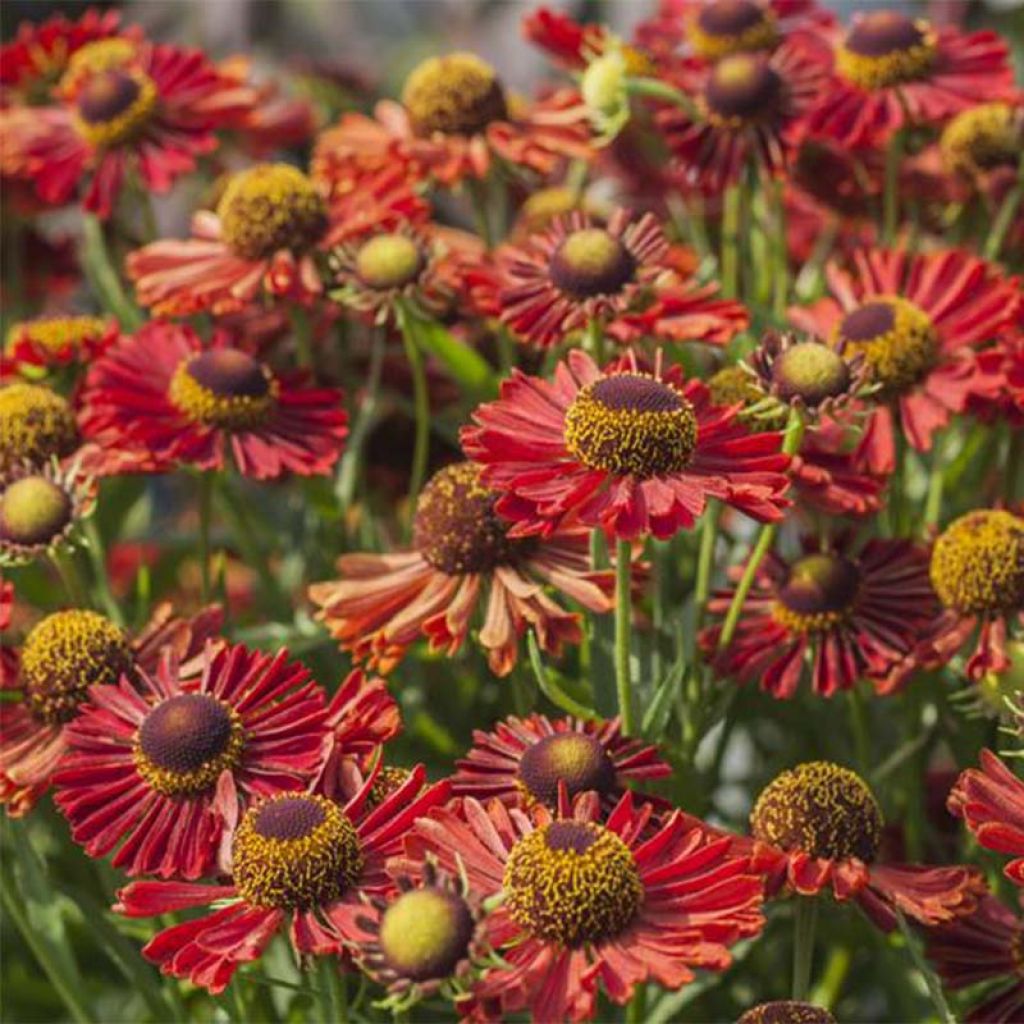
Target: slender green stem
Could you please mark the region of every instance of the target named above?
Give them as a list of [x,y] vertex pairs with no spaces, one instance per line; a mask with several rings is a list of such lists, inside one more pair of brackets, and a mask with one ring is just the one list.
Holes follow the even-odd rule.
[[793,971],[792,992],[792,999],[804,1002],[809,991],[813,965],[814,943],[818,912],[818,901],[816,897],[797,896],[794,921]]
[[739,290],[739,247],[742,192],[740,182],[728,186],[724,194],[721,233],[721,273],[722,295],[727,298],[737,298]]
[[900,908],[894,908],[899,927],[914,965],[924,979],[932,1004],[942,1024],[956,1024],[956,1019],[952,1013],[945,998],[940,981],[923,956],[918,946],[917,938],[912,932]]
[[706,610],[706,606],[710,592],[710,585],[720,512],[721,508],[718,502],[713,499],[708,502],[702,523],[694,595],[695,617],[695,633],[699,630]]
[[631,579],[632,558],[630,541],[619,539],[616,546],[615,641],[614,655],[617,697],[623,735],[629,736],[634,733],[630,656],[630,643],[632,622]]
[[93,214],[82,214],[83,242],[83,264],[87,276],[94,287],[103,308],[117,318],[123,330],[132,331],[142,325],[144,318],[137,306],[126,295],[120,278],[112,263],[108,252],[102,223]]
[[346,510],[354,500],[359,477],[360,465],[365,442],[375,422],[379,400],[379,388],[386,338],[384,329],[372,331],[370,360],[364,394],[351,431],[346,443],[346,449],[340,465],[336,493],[342,509]]
[[605,359],[605,341],[602,326],[598,320],[592,319],[587,322],[582,341],[583,348],[595,361],[599,366],[603,366]]
[[199,548],[201,580],[201,596],[204,603],[211,598],[211,561],[210,538],[212,514],[212,505],[215,476],[213,472],[200,472],[198,479]]
[[901,128],[892,135],[886,151],[883,202],[883,241],[887,244],[891,244],[895,241],[899,222],[899,178],[904,150],[905,138],[904,132]]
[[425,481],[429,454],[430,426],[429,392],[424,358],[416,338],[411,315],[401,309],[399,321],[405,352],[413,380],[415,423],[416,427],[410,487],[410,506],[414,503]]
[[863,696],[855,684],[848,692],[848,699],[850,711],[850,724],[854,739],[854,745],[858,769],[862,775],[866,775],[871,769],[871,752],[870,735],[868,730],[866,709]]
[[108,616],[118,625],[124,625],[124,618],[120,608],[111,591],[106,561],[105,547],[95,517],[89,517],[84,523],[88,554],[92,565],[96,589],[100,602]]
[[471,202],[477,232],[483,240],[487,249],[491,249],[494,244],[493,233],[489,216],[487,197],[487,189],[485,181],[469,177],[466,181],[466,185]]
[[637,984],[634,990],[634,994],[627,1005],[626,1012],[626,1018],[627,1024],[642,1024],[646,1020],[647,1000],[647,986],[642,982]]
[[946,465],[944,454],[946,446],[944,437],[940,436],[934,440],[924,515],[924,524],[926,528],[936,525],[940,518],[944,485],[944,476]]
[[73,550],[65,549],[53,550],[51,560],[61,579],[65,591],[71,604],[76,607],[90,607],[88,588],[83,580]]
[[4,911],[20,933],[25,943],[43,970],[74,1021],[78,1024],[90,1024],[93,1018],[80,999],[76,984],[66,979],[57,961],[51,954],[46,940],[29,919],[16,887],[5,871],[0,871],[0,895]]
[[322,1024],[343,1024],[348,1021],[347,985],[339,970],[339,962],[335,957],[321,956],[317,962],[319,1007]]
[[770,194],[773,215],[771,229],[774,233],[772,237],[773,265],[773,313],[780,322],[784,319],[788,304],[790,282],[783,180],[780,178],[769,183],[767,190]]
[[697,112],[692,99],[684,93],[667,83],[658,79],[639,77],[626,79],[626,90],[630,95],[646,97],[660,100],[681,108],[692,114]]
[[289,315],[296,347],[296,354],[298,365],[303,368],[310,369],[314,366],[312,339],[312,324],[307,310],[297,304],[292,304]]
[[590,708],[577,701],[568,694],[549,676],[544,667],[540,649],[534,631],[530,630],[527,637],[528,650],[531,666],[541,692],[555,705],[569,714],[587,721],[599,720],[599,716]]
[[982,252],[986,259],[994,260],[998,258],[1006,236],[1024,196],[1024,156],[1022,156],[1018,166],[1018,180],[1016,185],[1006,194],[983,246]]

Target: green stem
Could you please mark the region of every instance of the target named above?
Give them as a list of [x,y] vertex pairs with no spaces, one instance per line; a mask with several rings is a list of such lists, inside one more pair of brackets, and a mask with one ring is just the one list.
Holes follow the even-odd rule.
[[722,293],[725,298],[738,298],[739,282],[739,243],[741,202],[742,198],[741,186],[738,182],[728,186],[724,194],[721,231],[721,271]]
[[926,528],[937,524],[940,518],[944,485],[945,461],[944,455],[945,443],[945,438],[940,436],[935,439],[933,447],[924,514],[924,524]]
[[56,961],[50,954],[47,942],[29,919],[15,886],[5,871],[0,871],[0,897],[7,916],[21,934],[26,945],[41,967],[76,1024],[90,1024],[93,1018],[80,1000],[76,985],[67,980]]
[[582,341],[583,348],[595,361],[599,367],[604,365],[605,359],[605,341],[602,326],[598,320],[592,319],[587,322]]
[[540,689],[549,700],[558,707],[569,714],[586,721],[596,721],[601,718],[593,710],[578,702],[568,694],[550,678],[545,670],[538,642],[534,631],[530,630],[527,637],[528,652],[532,669]]
[[705,509],[701,530],[701,536],[694,593],[695,619],[694,633],[698,632],[704,616],[709,595],[720,510],[720,504],[712,498]]
[[903,156],[905,139],[904,132],[901,128],[893,134],[886,150],[883,204],[883,243],[892,244],[895,240],[898,228],[899,216],[899,175]]
[[198,478],[199,554],[201,577],[201,598],[204,603],[209,601],[211,593],[211,562],[210,539],[212,512],[212,504],[215,476],[213,472],[201,472]]
[[59,575],[66,593],[71,604],[76,607],[85,608],[90,607],[88,589],[83,580],[72,549],[53,550],[51,560]]
[[640,77],[626,79],[625,86],[629,95],[656,99],[681,108],[691,114],[696,114],[696,109],[692,99],[684,93],[665,82],[658,79]]
[[941,983],[919,950],[916,938],[912,932],[900,908],[893,908],[896,916],[899,927],[914,965],[924,979],[931,1001],[942,1024],[956,1024],[956,1019],[950,1009],[943,993]]
[[312,326],[308,312],[302,307],[297,304],[293,304],[290,309],[290,317],[293,335],[295,340],[297,361],[299,366],[306,369],[311,369],[314,365],[312,339]]
[[386,338],[384,329],[372,331],[370,361],[363,400],[357,412],[354,424],[346,443],[346,449],[340,465],[336,493],[342,509],[346,510],[354,501],[363,448],[375,421],[379,397],[379,388]]
[[94,518],[85,519],[84,528],[87,544],[87,548],[100,601],[109,618],[117,624],[124,626],[124,618],[120,608],[111,591],[106,561],[105,547],[98,527]]
[[861,774],[866,775],[871,769],[871,756],[870,735],[867,725],[866,706],[862,695],[855,685],[848,692],[848,697],[850,709],[850,722],[853,735],[858,768]]
[[429,392],[424,358],[416,339],[411,316],[405,310],[400,308],[399,323],[408,364],[413,377],[414,405],[416,429],[409,495],[411,508],[425,481],[429,454],[430,426]]
[[630,663],[630,645],[632,609],[631,592],[631,546],[629,541],[619,539],[616,546],[615,637],[614,654],[616,686],[622,734],[628,737],[634,733]]
[[318,992],[322,1024],[343,1024],[348,1021],[347,987],[339,971],[339,963],[337,959],[327,956],[322,956],[317,960]]
[[470,198],[477,231],[488,250],[493,248],[494,240],[488,210],[486,183],[480,179],[468,178],[466,184]]
[[991,260],[996,260],[999,256],[1003,243],[1024,196],[1024,156],[1022,156],[1018,166],[1018,182],[1006,195],[984,243],[982,251],[985,258]]
[[809,991],[813,964],[814,942],[818,912],[818,902],[816,897],[797,896],[794,921],[793,975],[792,988],[792,999],[799,1001],[805,1001]]
[[123,330],[132,332],[144,322],[143,314],[126,295],[120,278],[112,263],[107,249],[103,225],[94,214],[82,214],[83,240],[83,263],[87,275],[94,287],[103,308],[117,318]]
[[773,313],[780,322],[784,320],[788,304],[789,289],[790,285],[783,183],[782,178],[769,183],[767,191],[771,197],[774,236],[772,237],[773,263]]
[[641,982],[635,986],[634,993],[627,1006],[626,1011],[626,1018],[627,1024],[642,1024],[646,1020],[647,998],[646,999],[647,991],[646,984]]

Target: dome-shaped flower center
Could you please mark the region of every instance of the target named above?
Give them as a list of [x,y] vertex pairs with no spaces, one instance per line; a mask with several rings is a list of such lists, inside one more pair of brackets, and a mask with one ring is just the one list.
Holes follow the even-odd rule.
[[850,613],[856,598],[860,582],[860,574],[855,564],[848,559],[835,555],[817,553],[804,556],[790,566],[786,581],[779,590],[773,614],[776,619],[794,631],[811,632],[827,629],[843,619]]
[[416,67],[409,75],[402,90],[401,100],[408,113],[414,131],[422,137],[435,133],[472,135],[481,131],[491,122],[506,119],[507,111],[504,91],[492,67],[472,53],[458,52],[449,55],[427,59]]
[[688,38],[696,54],[711,61],[739,52],[773,49],[780,38],[774,14],[767,3],[760,3],[753,0],[714,0],[700,6],[699,11],[688,26]]
[[1020,114],[1007,103],[995,102],[969,108],[952,118],[943,131],[940,141],[940,148],[947,170],[970,175],[999,166],[1015,164],[1024,143],[1024,130]]
[[524,201],[520,209],[520,216],[531,231],[539,231],[544,229],[558,216],[567,214],[581,207],[582,200],[581,195],[574,189],[564,186],[556,185],[536,190]]
[[262,164],[234,175],[226,186],[217,208],[223,239],[236,255],[247,260],[265,260],[281,249],[301,254],[314,247],[324,234],[328,223],[326,202],[309,178],[296,168],[285,164]]
[[622,476],[631,474],[641,479],[680,471],[688,465],[697,444],[697,422],[692,406],[674,387],[650,376],[626,373],[604,377],[582,388],[567,411],[565,421],[565,443],[569,452],[586,466]]
[[132,672],[133,662],[131,647],[123,631],[104,616],[88,610],[73,609],[53,613],[36,624],[26,637],[21,652],[20,670],[29,707],[34,716],[47,723],[61,723],[71,720],[91,685],[116,683],[122,674]]
[[192,357],[179,365],[170,381],[169,397],[173,405],[194,423],[230,429],[248,429],[265,422],[275,407],[279,386],[271,371],[244,352],[234,349],[214,349]]
[[419,496],[413,527],[414,546],[432,566],[449,575],[486,572],[499,565],[511,562],[521,550],[524,542],[510,541],[507,537],[508,525],[493,511],[497,495],[481,484],[479,467],[471,463],[457,463],[443,468],[432,477]]
[[69,57],[64,77],[61,83],[62,90],[71,89],[74,84],[85,76],[96,73],[120,69],[132,63],[138,53],[138,47],[133,40],[122,37],[111,37],[90,42],[78,49]]
[[356,828],[337,804],[321,796],[281,794],[272,798],[246,812],[235,834],[233,845],[233,880],[242,898],[251,905],[283,909],[309,909],[329,903],[358,881],[363,865],[363,857]]
[[570,798],[584,791],[595,791],[604,796],[614,788],[616,777],[614,765],[601,743],[593,736],[577,732],[566,732],[545,737],[526,750],[520,761],[518,773],[519,781],[531,797],[549,806],[554,806],[557,800],[559,783],[564,781]]
[[44,317],[15,324],[8,333],[8,347],[12,347],[19,340],[23,338],[44,351],[55,354],[68,348],[77,349],[84,344],[101,338],[107,330],[108,325],[106,321],[98,317],[84,316]]
[[61,458],[71,453],[78,446],[79,436],[75,416],[68,402],[62,397],[49,389],[24,383],[16,383],[0,388],[0,466],[16,464],[26,460],[37,463],[45,461],[54,456]]
[[836,52],[836,68],[840,75],[855,85],[871,90],[921,78],[928,73],[936,54],[936,36],[927,21],[908,17],[895,11],[877,11],[855,16],[852,26]]
[[73,504],[71,497],[60,485],[41,475],[31,475],[15,480],[0,493],[0,540],[19,545],[44,545],[60,535],[72,518]]
[[382,291],[401,288],[415,281],[422,271],[425,263],[424,254],[414,240],[403,234],[394,233],[374,236],[359,248],[355,261],[356,272],[360,280],[369,288]]
[[846,315],[836,329],[836,342],[852,352],[863,354],[872,377],[889,396],[905,392],[921,381],[935,365],[938,355],[938,336],[930,317],[912,302],[898,297],[882,296],[868,301]]
[[156,107],[158,95],[154,81],[137,69],[122,68],[101,71],[87,77],[78,92],[75,114],[75,125],[81,135],[95,147],[109,147],[122,143],[136,136],[149,120]]
[[846,362],[833,348],[815,341],[800,342],[784,349],[772,365],[772,377],[780,395],[786,401],[798,399],[811,408],[815,408],[828,399],[838,397],[848,390],[851,380],[850,370]]
[[215,785],[221,772],[238,764],[244,743],[244,731],[237,711],[207,694],[181,694],[169,698],[156,705],[147,715],[139,729],[134,750],[134,758],[139,773],[155,790],[166,795],[192,794],[204,791]]
[[746,122],[773,118],[780,112],[784,91],[783,79],[770,65],[765,54],[737,53],[722,58],[712,70],[704,91],[704,101],[713,120],[728,122]]
[[780,1000],[760,1004],[749,1009],[738,1019],[737,1024],[836,1024],[835,1017],[826,1009],[811,1003],[792,1000]]
[[877,854],[883,827],[882,815],[871,791],[857,774],[834,763],[820,761],[801,764],[778,775],[760,794],[751,815],[751,826],[755,838],[789,852],[802,851],[816,858],[842,860],[854,857],[870,863]]
[[407,768],[391,765],[385,765],[380,768],[368,795],[367,801],[369,806],[378,806],[407,781],[411,773]]
[[510,853],[504,875],[505,906],[513,920],[531,936],[573,948],[615,937],[630,923],[643,901],[644,891],[633,854],[621,837],[600,825],[573,821],[558,821],[537,829],[517,842]]
[[615,294],[633,279],[636,267],[633,256],[621,241],[602,228],[586,228],[570,233],[552,255],[549,270],[551,281],[560,291],[580,300],[602,295]]
[[933,586],[943,604],[968,614],[1005,613],[1024,608],[1024,519],[1004,510],[985,509],[972,511],[954,521],[935,542],[930,562],[930,575]]
[[388,906],[381,919],[379,941],[385,962],[399,977],[417,982],[448,977],[466,955],[474,930],[474,919],[469,907],[458,894],[435,887],[425,887],[404,892]]

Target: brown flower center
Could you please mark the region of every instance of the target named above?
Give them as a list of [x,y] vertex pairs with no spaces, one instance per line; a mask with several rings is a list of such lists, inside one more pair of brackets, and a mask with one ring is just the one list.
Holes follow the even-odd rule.
[[604,377],[582,388],[567,411],[565,422],[565,444],[569,452],[586,466],[622,476],[631,474],[641,479],[680,471],[688,465],[697,444],[697,422],[692,406],[674,387],[650,376],[624,373]]
[[736,1024],[836,1024],[835,1017],[826,1009],[811,1003],[792,1000],[779,1000],[756,1005],[743,1013]]
[[780,113],[785,86],[780,75],[770,66],[767,56],[761,54],[739,53],[723,57],[713,68],[705,88],[704,101],[713,120],[735,124],[773,118]]
[[860,574],[855,564],[848,559],[835,555],[818,553],[804,556],[790,566],[786,582],[779,590],[773,616],[793,631],[812,632],[827,629],[848,616],[856,599],[860,583]]
[[751,825],[755,838],[789,852],[804,852],[813,857],[840,861],[853,857],[869,863],[877,855],[883,824],[881,812],[869,788],[857,774],[834,763],[821,761],[802,764],[777,776],[761,793],[751,814]]
[[264,423],[274,410],[279,390],[279,384],[269,369],[242,351],[235,349],[214,349],[194,356],[178,365],[170,383],[169,398],[173,405],[194,423],[229,429],[249,429]]
[[150,78],[139,70],[120,68],[100,71],[87,77],[78,94],[74,121],[80,134],[96,147],[109,147],[128,141],[139,133],[150,119],[156,107],[158,96],[156,86]]
[[404,892],[389,905],[382,916],[379,935],[380,948],[386,963],[399,977],[417,982],[449,977],[466,954],[475,929],[473,915],[464,899],[455,893],[436,887],[425,887]]
[[696,54],[709,60],[715,60],[733,53],[773,49],[780,39],[774,14],[767,5],[750,0],[714,0],[700,6],[700,10],[687,27],[689,40]]
[[41,475],[29,475],[16,480],[6,487],[0,495],[0,539],[19,545],[44,545],[59,535],[71,520],[73,512],[73,501],[67,492],[56,483]]
[[850,82],[869,91],[925,77],[930,69],[936,56],[936,37],[928,22],[922,19],[913,19],[895,11],[877,11],[857,15],[843,42],[836,50],[836,67],[839,73]]
[[518,774],[520,782],[530,796],[551,807],[557,803],[559,783],[564,783],[571,798],[584,791],[595,791],[602,795],[610,793],[615,786],[616,776],[614,765],[601,743],[593,736],[577,732],[567,732],[544,737],[525,751],[520,760]]
[[409,115],[414,131],[421,136],[428,136],[436,132],[446,134],[473,135],[483,130],[491,122],[505,119],[507,115],[505,93],[492,67],[472,53],[459,52],[444,56],[431,58],[421,63],[409,74],[403,89],[401,99]]
[[631,253],[621,241],[602,228],[586,228],[570,233],[552,255],[549,270],[551,281],[559,290],[578,300],[617,293],[634,278],[636,263]]
[[598,824],[559,820],[536,830],[519,840],[510,852],[504,875],[505,905],[512,919],[531,936],[573,948],[615,937],[632,921],[643,900],[644,890],[632,851],[617,834]]
[[449,575],[487,572],[499,565],[511,563],[522,552],[524,543],[507,539],[508,525],[493,511],[497,495],[480,483],[480,468],[473,463],[457,463],[443,468],[435,474],[424,488],[418,500],[413,530],[414,546],[432,566]]

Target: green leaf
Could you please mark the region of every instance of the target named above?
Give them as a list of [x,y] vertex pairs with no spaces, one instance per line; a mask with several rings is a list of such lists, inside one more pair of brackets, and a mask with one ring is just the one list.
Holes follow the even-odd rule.
[[658,685],[651,701],[645,712],[641,725],[642,734],[653,740],[660,740],[664,734],[672,708],[672,702],[682,684],[685,668],[685,661],[680,657],[673,665]]
[[488,362],[474,349],[460,341],[438,322],[409,315],[408,324],[422,349],[440,362],[457,382],[475,399],[493,398],[498,392],[498,383],[496,374]]

